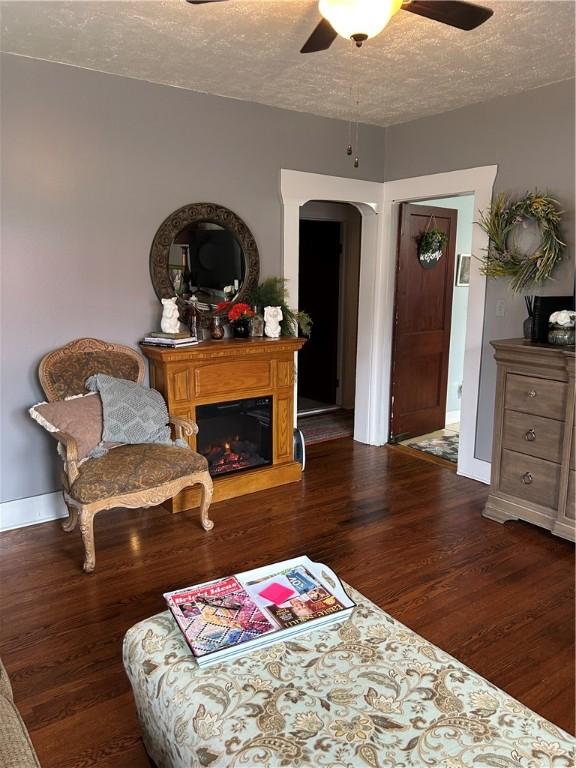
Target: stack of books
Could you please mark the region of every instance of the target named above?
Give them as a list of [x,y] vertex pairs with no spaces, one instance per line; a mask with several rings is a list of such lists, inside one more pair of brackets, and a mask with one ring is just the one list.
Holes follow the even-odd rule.
[[156,332],[152,332],[145,336],[140,343],[151,345],[173,348],[185,347],[198,344],[198,338],[191,336],[189,332],[170,333]]
[[232,659],[240,655],[347,618],[356,605],[349,597],[334,572],[322,564],[313,562],[306,555],[213,581],[164,594],[165,599],[193,654],[200,667]]

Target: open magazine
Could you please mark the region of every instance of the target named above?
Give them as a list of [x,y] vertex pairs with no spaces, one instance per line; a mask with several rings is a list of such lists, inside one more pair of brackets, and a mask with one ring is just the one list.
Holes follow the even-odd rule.
[[349,598],[338,578],[327,566],[311,561],[306,555],[296,558],[184,589],[166,593],[164,597],[200,666],[231,659],[241,654],[319,627],[348,618],[356,604]]

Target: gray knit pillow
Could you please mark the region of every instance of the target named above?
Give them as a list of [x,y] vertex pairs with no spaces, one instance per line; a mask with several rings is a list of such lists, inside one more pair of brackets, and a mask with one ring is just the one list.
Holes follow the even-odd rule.
[[158,391],[143,386],[134,382],[99,373],[87,378],[86,383],[87,390],[99,392],[102,401],[103,413],[103,425],[102,440],[127,444],[156,443],[171,443],[171,433],[168,424],[169,417],[164,399]]

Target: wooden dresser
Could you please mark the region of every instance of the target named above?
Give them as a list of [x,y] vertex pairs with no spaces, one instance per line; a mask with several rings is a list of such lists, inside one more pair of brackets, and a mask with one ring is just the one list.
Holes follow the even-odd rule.
[[[271,465],[214,478],[214,502],[301,480],[301,465],[293,458],[294,403],[294,354],[304,345],[304,338],[282,337],[278,339],[257,338],[205,341],[195,346],[175,350],[143,344],[140,348],[149,360],[151,385],[162,393],[172,414],[197,420],[196,407],[236,399],[272,396],[273,401],[272,460]],[[172,500],[172,512],[195,507],[199,502],[199,492],[195,487],[184,491]],[[196,436],[188,438],[190,446],[196,450]]]
[[575,348],[537,344],[521,339],[492,341],[498,368],[490,492],[483,516],[502,522],[519,519],[539,525],[562,537],[574,541],[576,509],[574,417],[575,391]]

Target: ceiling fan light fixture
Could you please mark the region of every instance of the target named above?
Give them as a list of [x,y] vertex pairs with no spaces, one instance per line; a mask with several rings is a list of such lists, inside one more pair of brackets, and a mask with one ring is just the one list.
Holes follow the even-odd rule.
[[319,0],[319,12],[331,25],[336,32],[342,37],[354,40],[359,47],[364,40],[374,37],[382,31],[396,12],[400,10],[403,0]]

